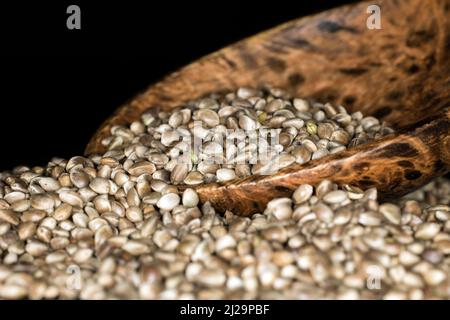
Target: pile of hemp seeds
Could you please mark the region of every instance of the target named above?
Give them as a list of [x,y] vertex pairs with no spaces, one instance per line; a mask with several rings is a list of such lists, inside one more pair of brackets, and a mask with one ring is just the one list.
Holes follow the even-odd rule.
[[[282,90],[274,88],[241,88],[234,92],[216,94],[190,102],[168,113],[150,110],[128,127],[116,126],[102,143],[109,149],[103,155],[77,156],[67,160],[54,157],[44,168],[19,166],[10,171],[0,173],[0,298],[5,299],[387,299],[450,299],[450,180],[441,178],[393,203],[378,203],[376,189],[361,190],[349,185],[339,187],[327,179],[316,185],[300,185],[290,198],[278,198],[269,202],[265,210],[250,217],[240,217],[239,213],[227,211],[224,215],[218,214],[209,203],[200,204],[194,186],[202,183],[223,182],[258,174],[270,174],[294,163],[302,164],[382,137],[393,132],[384,122],[360,112],[348,113],[345,108],[292,97]],[[236,144],[225,146],[218,142],[231,131],[262,131],[266,129],[278,130],[277,144],[254,145],[236,136]],[[256,150],[265,152],[268,161],[246,161],[245,155],[252,155]],[[201,140],[201,149],[193,150],[190,140]],[[180,184],[191,186],[182,192],[176,186]]]

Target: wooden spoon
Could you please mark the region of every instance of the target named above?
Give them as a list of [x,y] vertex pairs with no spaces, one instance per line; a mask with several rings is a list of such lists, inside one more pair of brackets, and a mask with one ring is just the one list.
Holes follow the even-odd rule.
[[[301,183],[315,184],[323,179],[330,179],[341,185],[350,184],[363,188],[376,187],[383,198],[394,198],[414,190],[450,170],[450,0],[384,0],[358,3],[337,8],[293,21],[239,42],[201,59],[164,78],[120,108],[104,122],[87,146],[86,154],[105,152],[101,140],[109,135],[112,126],[129,124],[138,119],[142,112],[151,107],[167,110],[215,91],[233,90],[242,86],[258,87],[267,84],[286,89],[294,96],[306,96],[343,105],[353,112],[358,110],[386,121],[396,129],[397,133],[361,146],[300,165],[296,164],[270,176],[253,176],[223,184],[207,184],[196,187],[202,202],[209,200],[220,211],[230,210],[241,215],[247,215],[263,210],[266,203],[275,197],[289,196]],[[375,3],[381,7],[381,30],[369,30],[366,25],[367,7]]]

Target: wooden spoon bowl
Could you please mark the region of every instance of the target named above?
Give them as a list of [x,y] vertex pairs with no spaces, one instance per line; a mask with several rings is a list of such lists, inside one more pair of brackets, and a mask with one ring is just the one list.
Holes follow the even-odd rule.
[[[242,86],[258,87],[267,84],[285,89],[295,96],[305,96],[346,106],[352,112],[359,110],[365,115],[372,115],[386,121],[398,131],[382,139],[301,165],[293,165],[269,176],[252,176],[222,184],[204,184],[196,187],[202,202],[209,200],[220,211],[230,210],[241,215],[246,215],[263,210],[266,203],[275,197],[288,196],[302,183],[314,184],[324,179],[329,179],[341,185],[350,184],[363,188],[376,187],[384,199],[397,197],[414,190],[450,170],[450,0],[379,0],[348,5],[296,20],[239,42],[201,59],[164,78],[120,108],[104,122],[87,146],[86,154],[106,152],[101,140],[110,134],[113,125],[127,125],[139,118],[142,112],[152,107],[168,110],[216,91],[234,90]],[[381,9],[381,29],[369,30],[366,25],[368,5],[377,4]]]

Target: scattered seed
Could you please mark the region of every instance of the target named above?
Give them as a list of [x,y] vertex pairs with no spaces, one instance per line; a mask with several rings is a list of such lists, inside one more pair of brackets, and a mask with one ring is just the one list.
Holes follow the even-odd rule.
[[110,190],[110,181],[104,178],[100,178],[96,177],[98,178],[93,179],[89,185],[92,190],[99,194],[108,194]]
[[180,202],[180,198],[178,194],[174,193],[168,193],[160,198],[157,203],[158,208],[162,209],[163,210],[169,210],[169,211],[176,207]]
[[401,212],[399,207],[393,204],[389,203],[385,203],[380,206],[379,210],[384,216],[387,220],[394,224],[400,224],[401,222]]
[[328,193],[323,197],[323,200],[328,203],[333,204],[341,203],[347,200],[347,193],[344,191],[340,190],[336,190]]
[[0,223],[1,221],[14,225],[18,225],[20,220],[19,219],[18,215],[11,210],[7,209],[0,209]]
[[439,232],[441,228],[440,224],[434,223],[425,223],[418,226],[416,231],[415,233],[415,237],[422,240],[428,240],[434,238]]
[[183,205],[186,207],[196,207],[199,202],[199,198],[197,193],[192,189],[191,188],[187,188],[183,193],[182,200]]
[[218,180],[223,182],[226,181],[232,180],[236,178],[236,174],[234,170],[225,168],[223,168],[218,170],[217,169],[216,175]]

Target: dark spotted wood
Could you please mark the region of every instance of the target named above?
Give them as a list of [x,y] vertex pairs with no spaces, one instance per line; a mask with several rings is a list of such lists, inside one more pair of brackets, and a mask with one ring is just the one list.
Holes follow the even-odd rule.
[[[235,44],[203,58],[168,76],[120,108],[103,124],[87,146],[86,154],[106,151],[99,141],[109,135],[110,127],[117,124],[129,124],[149,107],[168,109],[215,91],[232,90],[240,86],[257,86],[268,84],[288,89],[293,95],[314,97],[320,100],[343,104],[352,111],[361,110],[364,114],[377,116],[393,125],[400,133],[373,143],[302,165],[295,165],[273,176],[260,177],[256,176],[224,185],[205,185],[197,187],[202,201],[211,200],[219,210],[238,209],[243,215],[258,211],[273,197],[288,195],[300,183],[316,183],[324,178],[329,178],[341,184],[352,183],[364,188],[377,187],[383,197],[395,197],[415,189],[450,169],[449,146],[450,66],[450,0],[385,0],[364,2],[338,8],[290,22]],[[382,30],[370,30],[366,28],[366,7],[371,4],[380,4],[382,17]]]

